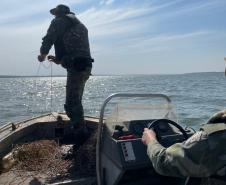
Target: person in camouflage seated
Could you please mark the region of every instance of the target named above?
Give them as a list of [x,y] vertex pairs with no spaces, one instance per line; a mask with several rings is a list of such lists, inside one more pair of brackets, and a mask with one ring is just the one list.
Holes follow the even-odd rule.
[[[153,130],[145,128],[142,138],[143,143],[147,146],[147,153],[152,163],[154,168],[159,174],[167,176],[180,177],[200,177],[199,180],[194,180],[200,184],[206,185],[210,184],[225,185],[226,165],[226,110],[217,113],[211,117],[207,123],[202,126],[198,132],[182,143],[177,143],[167,148],[164,147],[157,141],[155,132]],[[189,183],[194,185],[196,183]]]
[[83,113],[82,98],[85,84],[91,74],[92,65],[93,59],[91,58],[88,35],[88,31],[84,24],[79,21],[66,5],[58,5],[57,7],[50,10],[50,13],[55,16],[50,25],[48,29],[47,34],[43,37],[43,41],[40,50],[40,55],[38,55],[38,60],[41,62],[45,60],[53,44],[55,51],[55,56],[49,55],[48,60],[57,64],[61,64],[67,71],[66,99],[65,106],[65,110],[67,115],[70,119],[74,129],[78,131],[79,130],[85,130],[84,111]]

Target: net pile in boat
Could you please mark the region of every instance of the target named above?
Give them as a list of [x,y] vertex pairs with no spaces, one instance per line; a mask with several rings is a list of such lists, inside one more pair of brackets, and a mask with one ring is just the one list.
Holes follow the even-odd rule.
[[95,176],[96,174],[96,144],[97,134],[97,130],[95,130],[90,136],[83,145],[82,145],[76,150],[74,154],[75,160],[74,168],[77,173],[82,176]]
[[41,140],[39,141],[32,142],[30,143],[26,143],[21,145],[17,145],[13,150],[14,157],[15,157],[17,161],[17,165],[15,166],[15,170],[20,171],[29,171],[33,173],[34,174],[45,174],[49,176],[61,175],[67,173],[67,170],[71,164],[71,162],[67,160],[63,159],[63,155],[60,149],[60,147],[55,141],[51,140]]

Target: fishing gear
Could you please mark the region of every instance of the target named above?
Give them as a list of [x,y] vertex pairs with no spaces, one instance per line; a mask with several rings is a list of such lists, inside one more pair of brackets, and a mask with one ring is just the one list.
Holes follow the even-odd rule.
[[[29,101],[28,103],[27,110],[33,112],[30,108],[30,105],[31,107],[32,103],[30,103],[30,99],[31,100],[35,101],[35,105],[37,101],[38,89],[38,85],[37,83],[38,79],[36,78],[40,77],[40,73],[41,67],[45,68],[46,69],[50,69],[50,88],[49,92],[50,98],[46,98],[45,105],[46,103],[45,110],[46,111],[48,110],[47,105],[48,104],[47,99],[50,99],[50,110],[49,110],[52,116],[53,102],[53,71],[52,62],[51,60],[47,60],[49,63],[47,66],[44,62],[46,61],[40,62],[39,63],[38,68],[37,70],[33,84],[33,85],[35,92],[32,92],[28,93],[32,96],[31,99],[29,95],[28,101]],[[55,117],[54,114],[53,116]]]

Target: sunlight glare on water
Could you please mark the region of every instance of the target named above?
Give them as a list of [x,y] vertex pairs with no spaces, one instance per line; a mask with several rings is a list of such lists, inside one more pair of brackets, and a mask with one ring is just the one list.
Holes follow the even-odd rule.
[[[114,76],[91,76],[86,85],[83,98],[83,102],[85,115],[95,116],[99,116],[99,110],[105,98],[111,94],[120,92],[127,93],[162,93],[168,95],[176,106],[176,109],[179,116],[179,120],[182,124],[197,127],[208,119],[210,115],[226,107],[226,98],[225,93],[226,91],[225,78],[223,73],[198,73],[194,74],[170,75],[136,75]],[[52,111],[57,112],[64,112],[63,106],[65,101],[65,95],[66,77],[54,77],[52,81],[52,108],[51,105],[51,81],[49,77],[28,77],[24,78],[0,78],[0,103],[1,101],[0,122],[3,124],[10,121],[18,121]]]

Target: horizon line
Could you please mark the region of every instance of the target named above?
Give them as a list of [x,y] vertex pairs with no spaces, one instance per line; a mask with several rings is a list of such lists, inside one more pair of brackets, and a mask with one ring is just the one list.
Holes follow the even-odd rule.
[[[95,74],[90,76],[120,76],[137,75],[183,75],[190,74],[207,73],[224,73],[224,71],[210,71],[208,72],[195,72],[179,73],[163,73],[147,74],[143,73],[139,74],[131,74],[133,73],[129,74]],[[23,78],[32,77],[52,77],[49,75],[37,75],[39,76],[33,75],[0,75],[0,78],[11,78],[22,77],[20,78],[25,77]],[[63,75],[58,74],[56,75],[51,76],[53,77],[67,77],[67,75]]]

